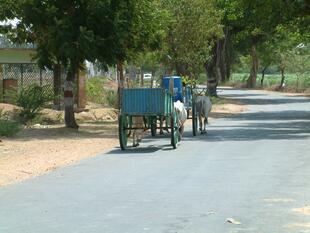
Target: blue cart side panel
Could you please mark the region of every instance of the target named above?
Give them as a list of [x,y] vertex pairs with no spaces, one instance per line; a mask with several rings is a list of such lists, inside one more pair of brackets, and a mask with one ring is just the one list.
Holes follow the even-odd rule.
[[165,89],[169,91],[169,83],[172,78],[173,82],[173,100],[174,102],[178,101],[178,100],[182,102],[183,101],[182,86],[182,80],[180,76],[169,76],[167,77],[163,77],[163,86]]
[[171,113],[172,103],[172,99],[169,93],[167,93],[164,89],[160,88],[135,88],[131,89],[122,89],[122,106],[121,108],[122,114],[133,115],[152,115],[167,116]]

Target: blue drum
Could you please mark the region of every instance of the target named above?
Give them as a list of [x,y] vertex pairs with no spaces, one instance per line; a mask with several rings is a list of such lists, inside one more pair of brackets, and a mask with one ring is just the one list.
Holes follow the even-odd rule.
[[167,77],[163,77],[163,88],[168,91],[170,90],[170,82],[174,83],[173,84],[173,101],[175,102],[179,100],[179,101],[183,102],[183,98],[182,83],[182,78],[179,76],[169,76]]

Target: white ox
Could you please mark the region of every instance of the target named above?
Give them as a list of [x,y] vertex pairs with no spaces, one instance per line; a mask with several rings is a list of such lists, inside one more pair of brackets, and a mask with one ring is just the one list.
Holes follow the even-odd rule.
[[[207,96],[197,96],[196,99],[196,103],[195,101],[196,106],[197,116],[199,120],[199,129],[201,133],[202,134],[206,133],[206,124],[208,124],[208,116],[210,112],[212,107],[212,103],[209,97]],[[204,118],[204,124],[202,127],[202,118]]]
[[185,107],[183,103],[179,101],[175,102],[174,103],[174,108],[176,112],[177,116],[178,123],[180,127],[179,128],[180,135],[182,136],[184,131],[184,124],[187,118],[187,112]]
[[143,135],[146,130],[145,127],[144,120],[143,116],[133,116],[132,119],[132,123],[133,127],[135,127],[139,129],[134,129],[133,132],[132,136],[133,140],[133,147],[135,147],[139,146],[139,141],[140,143],[142,139],[144,135]]

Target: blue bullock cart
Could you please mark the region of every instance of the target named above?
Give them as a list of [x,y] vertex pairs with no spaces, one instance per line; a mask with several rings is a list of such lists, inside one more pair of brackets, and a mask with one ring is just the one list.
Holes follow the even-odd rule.
[[173,86],[173,101],[179,101],[183,102],[185,107],[187,111],[187,115],[188,119],[192,119],[192,128],[193,136],[197,136],[197,130],[198,124],[196,108],[195,101],[195,97],[192,86],[188,85],[187,85],[183,87],[182,80],[183,79],[179,76],[168,76],[163,78],[163,87],[167,90],[171,89],[172,84]]
[[[120,93],[121,103],[119,115],[119,140],[121,149],[124,150],[127,148],[127,143],[129,135],[132,130],[146,130],[150,129],[153,137],[156,133],[158,119],[166,119],[166,126],[162,128],[169,129],[171,136],[171,144],[174,149],[177,147],[177,144],[180,139],[179,128],[176,112],[175,113],[173,102],[173,98],[169,91],[168,91],[163,88],[133,88],[129,89],[122,89]],[[143,117],[143,121],[144,123],[143,127],[135,125],[133,118],[136,117]]]

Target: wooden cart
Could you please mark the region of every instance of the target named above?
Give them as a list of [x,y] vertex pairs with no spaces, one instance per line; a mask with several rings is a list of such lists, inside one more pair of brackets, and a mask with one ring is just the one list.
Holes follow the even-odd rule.
[[[129,135],[131,131],[136,130],[151,130],[151,134],[155,137],[156,129],[161,128],[157,126],[157,121],[164,118],[166,120],[166,124],[165,129],[169,129],[171,136],[171,144],[174,149],[177,147],[177,144],[180,139],[179,126],[176,113],[174,109],[173,100],[171,94],[166,90],[162,88],[133,88],[131,89],[122,89],[120,93],[121,104],[120,108],[119,117],[119,140],[121,149],[124,150],[128,147],[127,144]],[[143,127],[135,125],[134,121],[134,117],[143,117],[144,124]]]

